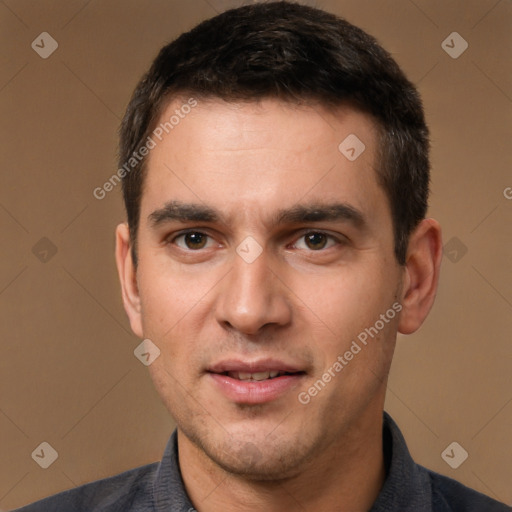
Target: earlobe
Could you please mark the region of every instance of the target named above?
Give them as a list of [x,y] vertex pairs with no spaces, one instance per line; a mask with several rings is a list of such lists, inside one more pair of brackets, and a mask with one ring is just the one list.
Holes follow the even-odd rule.
[[437,290],[442,256],[442,244],[441,229],[439,223],[433,219],[423,219],[411,235],[409,242],[405,268],[405,275],[402,293],[402,310],[398,327],[398,331],[403,334],[411,334],[419,328],[427,316],[433,304]]
[[132,330],[139,338],[144,338],[143,334],[141,318],[141,308],[140,297],[137,282],[136,270],[132,259],[129,229],[127,223],[122,223],[117,226],[116,231],[116,262],[121,286],[122,296],[124,307],[130,322]]

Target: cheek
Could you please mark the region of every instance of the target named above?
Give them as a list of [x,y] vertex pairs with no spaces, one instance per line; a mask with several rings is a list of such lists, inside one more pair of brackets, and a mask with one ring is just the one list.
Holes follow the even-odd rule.
[[180,269],[168,262],[165,266],[154,261],[152,266],[148,265],[141,274],[139,284],[141,303],[141,313],[144,336],[152,340],[160,349],[161,355],[150,367],[154,378],[164,386],[171,380],[171,388],[175,387],[173,378],[179,377],[179,382],[184,384],[195,378],[195,372],[200,365],[204,348],[205,333],[208,329],[207,323],[211,321],[212,301],[215,291],[215,287],[220,279],[217,271],[195,273],[185,266]]
[[366,268],[356,268],[347,266],[334,272],[325,273],[321,275],[298,275],[291,287],[298,299],[317,317],[317,321],[321,322],[336,335],[341,335],[345,332],[353,333],[355,329],[365,327],[368,321],[374,322],[390,305],[393,294],[390,293],[391,287],[374,269]]
[[[336,278],[332,274],[319,277],[298,279],[293,288],[296,294],[304,303],[303,312],[306,317],[306,323],[313,327],[310,333],[314,341],[318,362],[328,368],[334,363],[339,355],[343,356],[351,347],[354,340],[360,347],[354,344],[352,352],[356,352],[350,361],[350,366],[368,365],[377,369],[388,360],[390,347],[392,347],[397,324],[398,316],[392,306],[395,301],[396,281],[393,281],[393,273],[388,268],[385,272],[375,268],[345,268],[336,273]],[[385,315],[384,321],[380,316]]]
[[193,315],[195,310],[214,283],[214,279],[210,280],[207,275],[198,276],[190,275],[186,272],[175,268],[171,265],[159,265],[157,261],[147,266],[146,271],[142,272],[139,284],[142,312],[142,319],[145,336],[149,337],[153,336],[157,339],[162,340],[173,336],[173,333],[189,315]]
[[[191,419],[196,413],[191,405],[190,397],[194,394],[193,388],[184,381],[184,377],[178,371],[181,367],[175,367],[169,364],[169,355],[164,351],[161,356],[154,361],[148,368],[154,386],[162,401],[178,424],[183,424]],[[192,405],[196,402],[192,400]]]

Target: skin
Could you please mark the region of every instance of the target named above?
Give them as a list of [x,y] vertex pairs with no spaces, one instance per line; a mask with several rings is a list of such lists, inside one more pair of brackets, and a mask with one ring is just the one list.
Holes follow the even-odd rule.
[[[137,244],[138,266],[133,268],[127,224],[118,225],[116,255],[125,308],[135,335],[153,340],[162,354],[148,367],[156,388],[177,424],[180,465],[186,490],[198,511],[369,510],[385,480],[382,447],[382,418],[387,378],[398,331],[407,334],[419,328],[434,303],[442,251],[440,226],[432,219],[424,219],[411,235],[405,267],[396,262],[389,200],[375,179],[377,136],[372,119],[350,108],[326,109],[317,105],[293,105],[272,99],[246,103],[226,103],[219,100],[202,101],[150,152],[143,194]],[[206,369],[218,361],[234,357],[245,360],[272,357],[305,370],[298,384],[270,402],[255,405],[234,403],[214,385]],[[309,389],[349,348],[360,332],[373,325],[396,302],[403,308],[306,406],[298,401],[298,394]],[[349,205],[364,218],[363,224],[347,219],[274,222],[279,211],[300,205],[318,207],[332,203]],[[216,221],[172,220],[153,223],[150,216],[171,201],[211,207],[222,216]],[[356,134],[367,148],[353,163],[340,153],[337,146],[350,134]],[[235,250],[250,235],[263,249],[253,263],[247,263]],[[180,234],[186,229],[206,234],[201,249]],[[161,118],[166,120],[183,102],[177,99],[171,102]],[[303,235],[320,232],[311,244]]]

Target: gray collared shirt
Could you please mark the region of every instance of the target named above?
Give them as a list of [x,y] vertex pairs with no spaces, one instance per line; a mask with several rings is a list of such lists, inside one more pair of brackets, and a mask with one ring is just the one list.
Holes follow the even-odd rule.
[[[196,512],[185,490],[179,466],[177,444],[177,434],[175,430],[169,440],[161,462],[140,467],[109,478],[90,483],[58,494],[22,508],[16,512]],[[370,512],[511,512],[512,508],[496,501],[461,484],[454,480],[429,470],[415,463],[410,455],[403,437],[398,427],[388,414],[384,412],[383,435],[383,443],[386,466],[386,480]]]

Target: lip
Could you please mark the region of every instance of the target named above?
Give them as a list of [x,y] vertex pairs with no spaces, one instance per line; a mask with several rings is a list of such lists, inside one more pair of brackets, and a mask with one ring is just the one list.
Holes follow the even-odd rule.
[[[274,359],[262,359],[254,361],[243,361],[235,359],[220,361],[207,369],[207,377],[211,379],[213,385],[230,401],[241,404],[262,404],[276,400],[300,384],[307,374],[297,366]],[[244,372],[253,373],[267,371],[295,372],[291,375],[284,375],[261,381],[244,381],[224,375],[224,372]]]
[[305,376],[304,373],[289,375],[285,375],[262,381],[244,381],[232,378],[224,374],[212,373],[206,375],[210,377],[214,384],[228,400],[241,404],[262,404],[276,400],[298,385]]
[[232,371],[236,371],[252,373],[260,372],[268,370],[273,371],[281,371],[291,373],[305,371],[298,366],[290,364],[280,360],[267,358],[268,359],[260,359],[253,361],[243,361],[239,359],[229,359],[218,362],[207,368],[207,372],[215,373],[217,374]]

